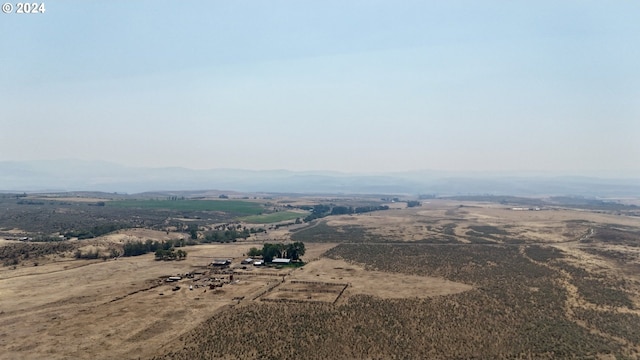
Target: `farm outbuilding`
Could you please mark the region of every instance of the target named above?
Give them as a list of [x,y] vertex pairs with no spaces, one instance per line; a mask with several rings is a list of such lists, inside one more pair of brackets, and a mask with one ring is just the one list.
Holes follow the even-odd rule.
[[213,266],[227,266],[231,264],[231,261],[228,259],[214,259],[212,263],[210,264]]
[[277,264],[289,264],[291,261],[291,259],[281,258],[274,258],[272,261],[272,263]]

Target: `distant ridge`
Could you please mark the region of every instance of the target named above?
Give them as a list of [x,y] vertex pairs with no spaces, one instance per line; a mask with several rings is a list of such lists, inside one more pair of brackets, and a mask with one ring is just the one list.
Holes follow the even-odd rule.
[[60,160],[44,161],[0,162],[0,191],[50,192],[65,191],[96,191],[130,193],[138,193],[152,191],[205,190],[212,189],[245,192],[307,193],[328,194],[427,194],[450,195],[475,195],[479,194],[532,196],[539,195],[572,195],[602,197],[640,196],[640,180],[573,176],[552,176],[536,174],[523,176],[517,174],[463,173],[436,171],[416,171],[370,174],[343,173],[332,171],[250,170],[234,169],[221,169],[199,170],[175,167],[159,168],[129,167],[102,161]]

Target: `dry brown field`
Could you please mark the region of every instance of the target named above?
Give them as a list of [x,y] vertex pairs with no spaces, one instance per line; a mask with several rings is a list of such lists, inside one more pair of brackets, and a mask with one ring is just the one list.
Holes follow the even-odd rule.
[[640,226],[640,219],[636,217],[617,216],[612,214],[556,208],[544,208],[539,211],[514,211],[512,206],[487,203],[463,202],[447,200],[432,200],[424,203],[420,208],[407,208],[356,215],[335,216],[326,220],[328,225],[336,227],[353,226],[362,227],[372,234],[377,235],[380,239],[399,241],[418,241],[434,237],[453,236],[457,242],[467,242],[474,237],[481,237],[497,243],[510,242],[555,242],[572,241],[589,230],[589,224],[611,224],[635,227]]
[[[161,349],[170,350],[173,339],[223,310],[248,302],[258,303],[265,299],[279,298],[274,294],[295,292],[285,290],[306,290],[299,293],[306,299],[311,294],[314,300],[333,304],[346,286],[350,290],[344,295],[375,293],[382,297],[420,297],[454,293],[467,290],[472,287],[439,278],[404,276],[366,271],[360,266],[319,256],[336,244],[309,244],[307,254],[310,259],[317,259],[305,267],[296,270],[259,268],[250,266],[243,270],[238,263],[252,244],[201,245],[188,248],[189,254],[187,260],[176,262],[156,262],[151,254],[114,260],[77,260],[69,258],[54,260],[38,266],[18,266],[14,271],[4,268],[0,280],[2,300],[0,315],[2,358],[12,359],[113,358],[128,358],[149,357]],[[207,265],[213,258],[232,258],[239,273],[233,282],[229,282],[229,274],[213,272]],[[168,276],[184,276],[189,272],[207,272],[212,273],[169,283],[162,280]],[[279,285],[278,291],[261,294],[274,285]],[[312,282],[323,286],[306,286],[299,282]],[[208,286],[213,283],[223,284],[212,289]],[[171,291],[176,285],[180,286],[179,290]]]
[[[71,241],[73,250],[28,260],[16,266],[0,266],[0,359],[80,359],[313,358],[376,359],[399,358],[639,358],[640,350],[640,219],[611,213],[550,208],[534,211],[516,211],[499,204],[434,200],[415,208],[400,208],[358,215],[328,217],[289,233],[288,229],[273,230],[244,242],[186,247],[188,259],[173,262],[155,261],[152,255],[105,260],[78,260],[70,256],[76,248],[104,250],[132,239],[168,240],[183,235],[142,229],[122,230],[93,240]],[[263,241],[303,240],[307,247],[304,268],[262,268],[239,264],[250,247],[260,247]],[[217,270],[207,265],[215,258],[233,258],[231,269]],[[182,276],[178,282],[166,282],[167,276]],[[0,247],[17,242],[0,241]]]

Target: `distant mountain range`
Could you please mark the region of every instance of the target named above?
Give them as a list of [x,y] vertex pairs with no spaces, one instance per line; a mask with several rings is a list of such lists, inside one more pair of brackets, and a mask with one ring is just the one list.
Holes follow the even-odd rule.
[[617,197],[640,196],[640,179],[621,179],[588,177],[509,174],[473,173],[430,171],[417,171],[373,174],[362,174],[322,171],[302,172],[283,170],[256,171],[252,170],[224,169],[198,170],[174,167],[156,168],[128,167],[106,162],[70,160],[0,162],[0,191],[48,192],[69,191],[94,191],[135,193],[151,191],[204,190],[219,190],[247,192],[342,194],[425,194],[448,195],[476,195],[480,194],[534,196],[539,195],[572,195],[602,197]]

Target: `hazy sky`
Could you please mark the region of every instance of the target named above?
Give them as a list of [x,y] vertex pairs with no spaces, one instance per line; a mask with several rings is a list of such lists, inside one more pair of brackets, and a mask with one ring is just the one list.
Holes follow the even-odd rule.
[[634,1],[245,1],[55,1],[45,1],[46,14],[0,14],[0,161],[68,158],[109,161],[131,166],[213,168],[367,171],[398,171],[415,169],[512,171],[537,170],[581,174],[600,171],[640,177],[640,2]]

